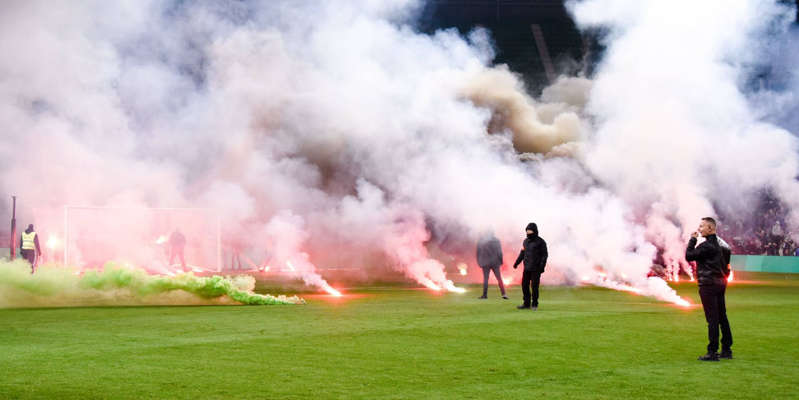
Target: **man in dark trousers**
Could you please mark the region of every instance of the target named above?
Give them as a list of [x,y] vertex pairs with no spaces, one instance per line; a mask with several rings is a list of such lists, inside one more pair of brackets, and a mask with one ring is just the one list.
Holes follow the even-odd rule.
[[[732,359],[731,347],[733,343],[731,331],[726,312],[725,295],[730,255],[729,248],[720,244],[716,234],[716,222],[713,218],[707,217],[702,219],[697,232],[692,233],[686,251],[686,261],[696,261],[696,272],[699,289],[699,293],[708,326],[708,338],[707,353],[698,359],[702,361],[717,361],[721,358]],[[719,345],[719,328],[721,329],[722,335],[721,341],[722,347],[721,355],[717,353]],[[698,246],[696,245],[699,234],[706,240]]]
[[[538,229],[536,224],[531,222],[526,226],[526,233],[527,237],[523,242],[523,247],[513,267],[515,270],[522,261],[524,262],[524,271],[522,280],[523,300],[523,304],[517,307],[519,309],[528,309],[537,310],[539,295],[540,276],[544,271],[548,255],[546,243],[538,234]],[[532,303],[531,300],[531,285],[532,287]]]
[[169,264],[172,265],[175,257],[178,257],[181,263],[181,265],[184,271],[186,270],[186,266],[184,254],[184,249],[186,242],[185,236],[180,232],[177,228],[170,236],[169,241],[170,255]]
[[33,224],[29,224],[26,230],[21,234],[20,247],[20,255],[31,264],[31,273],[35,273],[36,261],[36,257],[41,255],[40,246],[37,233],[35,232]]
[[489,231],[483,233],[477,244],[476,256],[478,264],[483,269],[483,291],[480,299],[487,299],[487,293],[489,274],[492,270],[498,283],[501,293],[503,299],[508,299],[501,276],[500,268],[503,263],[502,249],[500,241],[494,236],[493,232]]

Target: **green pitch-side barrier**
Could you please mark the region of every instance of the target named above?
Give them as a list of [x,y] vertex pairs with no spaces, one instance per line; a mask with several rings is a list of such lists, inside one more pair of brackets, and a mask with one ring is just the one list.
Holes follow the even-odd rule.
[[730,265],[734,271],[766,272],[783,273],[799,273],[799,257],[787,256],[772,256],[750,255],[732,255]]

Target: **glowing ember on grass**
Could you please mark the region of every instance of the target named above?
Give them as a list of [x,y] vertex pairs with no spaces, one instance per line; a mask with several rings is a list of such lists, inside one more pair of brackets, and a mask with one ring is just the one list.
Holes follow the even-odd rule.
[[507,278],[503,278],[503,282],[505,286],[510,285],[513,280],[513,278],[509,277],[505,277]]
[[328,293],[329,294],[336,297],[341,297],[342,295],[340,292],[329,285],[325,283],[326,284],[322,285],[322,289]]
[[167,242],[167,238],[165,235],[161,235],[156,239],[155,243],[160,245],[166,242]]

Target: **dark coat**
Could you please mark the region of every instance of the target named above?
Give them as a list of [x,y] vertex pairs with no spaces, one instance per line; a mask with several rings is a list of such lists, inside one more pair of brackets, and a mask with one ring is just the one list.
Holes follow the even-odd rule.
[[715,234],[706,236],[705,241],[696,247],[697,239],[692,237],[689,241],[686,251],[686,261],[695,261],[697,269],[696,273],[699,286],[722,285],[726,285],[725,272],[729,263],[729,251],[725,260],[725,252],[723,251]]
[[489,235],[481,238],[477,244],[476,256],[479,267],[486,268],[499,266],[503,264],[503,255],[500,241],[494,235]]
[[523,260],[524,264],[524,270],[540,273],[544,272],[548,254],[546,242],[536,233],[530,236],[524,240],[522,249],[514,264],[515,269]]
[[725,278],[729,277],[730,273],[731,249],[728,243],[721,238],[722,237],[717,236],[717,238],[722,254],[723,267],[723,271]]

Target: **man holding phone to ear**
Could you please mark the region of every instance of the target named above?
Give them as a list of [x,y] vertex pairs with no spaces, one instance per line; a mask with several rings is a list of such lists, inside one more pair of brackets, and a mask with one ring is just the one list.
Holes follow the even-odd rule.
[[[733,342],[729,322],[727,318],[725,300],[727,266],[729,265],[729,252],[721,246],[716,235],[716,222],[713,218],[705,217],[701,221],[697,232],[692,233],[686,251],[686,261],[696,261],[696,272],[699,289],[699,293],[708,326],[708,335],[709,341],[706,354],[698,358],[702,361],[717,361],[721,358],[732,359],[731,346]],[[721,329],[722,335],[721,341],[722,347],[721,355],[717,353],[719,345],[719,328]],[[697,246],[697,238],[700,234],[706,240]]]

